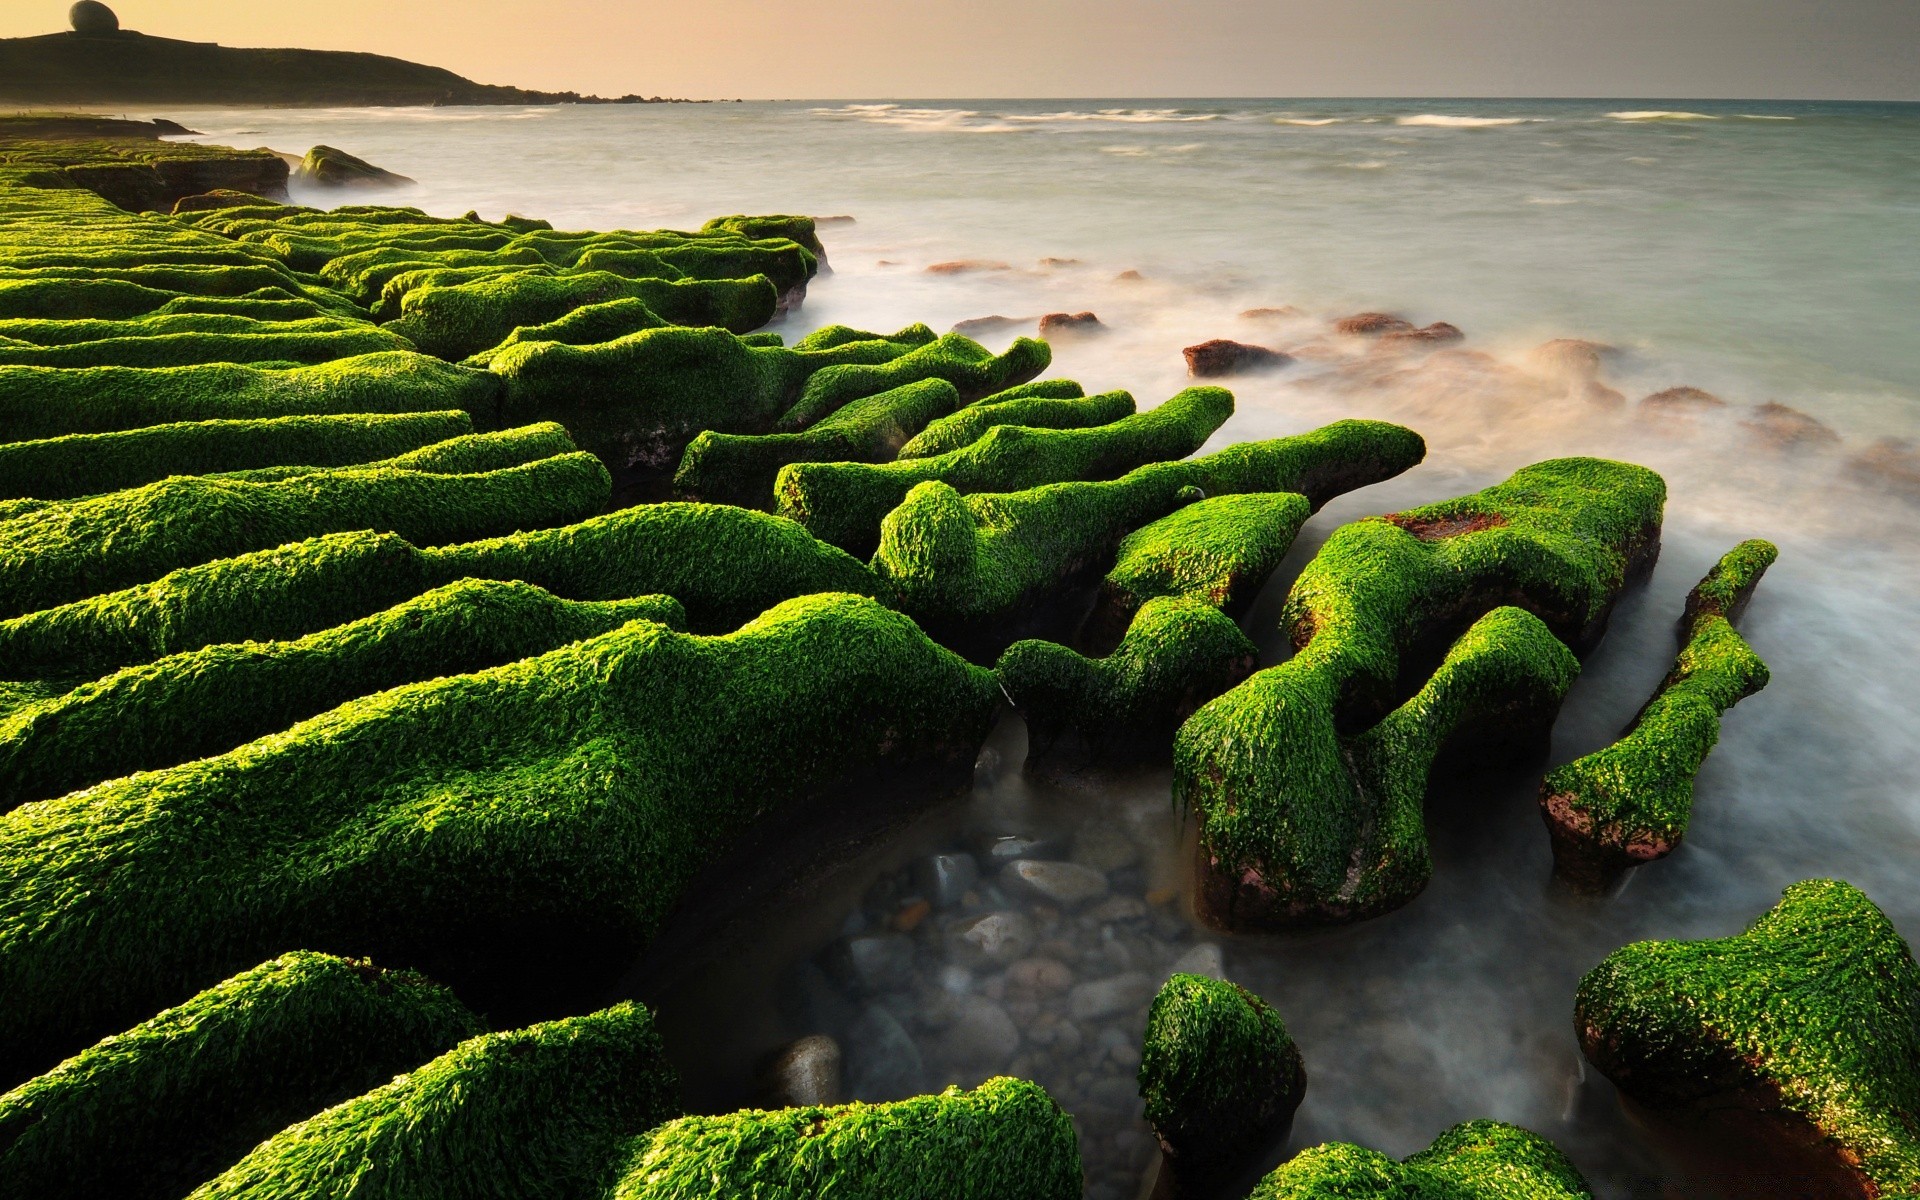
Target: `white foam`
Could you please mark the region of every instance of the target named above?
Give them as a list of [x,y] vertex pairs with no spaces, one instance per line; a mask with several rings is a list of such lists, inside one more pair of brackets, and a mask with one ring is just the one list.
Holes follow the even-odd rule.
[[1395,124],[1405,126],[1442,127],[1449,128],[1475,128],[1505,126],[1545,122],[1545,118],[1507,117],[1498,118],[1461,116],[1440,114],[1421,114],[1396,118]]
[[1275,117],[1273,123],[1282,125],[1312,127],[1318,127],[1342,123],[1342,118],[1297,118]]
[[1654,110],[1633,110],[1606,113],[1609,118],[1624,121],[1673,121],[1718,120],[1717,116],[1684,111]]
[[1106,109],[1093,112],[1071,110],[1038,114],[1006,114],[1004,120],[1028,123],[1080,123],[1089,122],[1143,124],[1203,122],[1220,120],[1222,113],[1187,113],[1177,109]]
[[1387,163],[1380,160],[1368,160],[1366,161],[1342,163],[1338,165],[1344,168],[1358,170],[1374,170],[1386,168]]

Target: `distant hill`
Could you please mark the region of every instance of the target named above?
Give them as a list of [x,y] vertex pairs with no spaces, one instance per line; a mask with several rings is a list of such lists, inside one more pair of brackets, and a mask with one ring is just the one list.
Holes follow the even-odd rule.
[[135,104],[301,106],[394,106],[668,102],[656,97],[627,96],[612,100],[570,92],[543,92],[477,83],[444,69],[368,53],[287,49],[238,48],[150,36],[116,29],[99,32],[73,32],[0,40],[0,101],[22,104]]

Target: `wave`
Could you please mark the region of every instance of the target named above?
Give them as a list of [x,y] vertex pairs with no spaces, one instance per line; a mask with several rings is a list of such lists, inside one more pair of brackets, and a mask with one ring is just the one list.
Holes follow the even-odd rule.
[[1273,119],[1273,123],[1282,125],[1316,127],[1342,123],[1342,118],[1295,118],[1277,117]]
[[1094,122],[1147,124],[1158,123],[1181,123],[1215,121],[1221,119],[1221,113],[1189,113],[1176,109],[1106,109],[1093,112],[1071,111],[1037,114],[1002,114],[999,119],[1028,123],[1063,123]]
[[1357,170],[1374,170],[1386,168],[1387,163],[1380,160],[1369,160],[1358,162],[1348,162],[1336,164],[1343,168]]
[[1006,133],[1022,131],[1023,127],[995,117],[985,116],[977,110],[914,108],[889,103],[850,104],[835,108],[815,108],[807,110],[812,115],[850,117],[866,123],[926,131],[942,131],[972,133]]
[[1436,114],[1422,114],[1396,118],[1395,124],[1403,126],[1414,126],[1460,128],[1472,128],[1505,126],[1545,122],[1547,118],[1505,117],[1477,117]]
[[1609,118],[1624,121],[1672,121],[1719,120],[1717,116],[1684,111],[1654,110],[1633,110],[1606,113]]

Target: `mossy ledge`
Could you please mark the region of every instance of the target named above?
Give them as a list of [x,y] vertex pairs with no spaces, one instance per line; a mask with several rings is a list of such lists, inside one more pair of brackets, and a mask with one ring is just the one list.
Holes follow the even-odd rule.
[[[1175,797],[1200,815],[1201,909],[1210,921],[1232,929],[1263,929],[1358,919],[1401,905],[1423,886],[1430,868],[1419,804],[1438,741],[1457,731],[1468,746],[1484,733],[1483,751],[1537,748],[1577,667],[1555,639],[1578,651],[1596,644],[1619,592],[1655,557],[1666,487],[1658,475],[1636,466],[1593,459],[1562,459],[1527,467],[1502,484],[1454,500],[1342,526],[1301,574],[1287,600],[1283,618],[1297,653],[1204,707],[1180,729],[1176,744]],[[1514,615],[1469,632],[1449,653],[1457,673],[1430,686],[1373,736],[1373,751],[1350,769],[1348,751],[1418,679],[1433,645],[1501,605],[1520,605],[1540,619],[1530,624]],[[1421,713],[1445,720],[1438,727],[1420,727]],[[1396,824],[1376,824],[1387,813],[1401,814]]]
[[107,1195],[133,1200],[173,1200],[235,1162],[252,1146],[285,1126],[388,1080],[482,1032],[479,1020],[444,989],[414,974],[381,970],[366,962],[296,951],[235,976],[124,1033],[114,1035],[0,1098],[0,1191],[37,1200],[80,1200]]
[[1541,785],[1540,808],[1552,842],[1556,875],[1581,891],[1604,892],[1627,870],[1667,856],[1682,842],[1691,821],[1694,777],[1717,742],[1722,715],[1739,701],[1763,689],[1770,680],[1766,666],[1731,624],[1779,552],[1771,543],[1755,539],[1744,542],[1725,555],[1687,597],[1682,648],[1674,666],[1621,740],[1552,771]]
[[1307,1149],[1263,1179],[1248,1200],[1592,1200],[1592,1194],[1579,1170],[1550,1141],[1522,1128],[1486,1119],[1460,1124],[1442,1133],[1429,1148],[1400,1162],[1370,1149],[1344,1143],[1329,1143]]
[[1780,902],[1739,935],[1711,941],[1643,941],[1616,951],[1580,981],[1574,1029],[1589,1060],[1627,1095],[1656,1110],[1687,1110],[1732,1124],[1736,1133],[1810,1156],[1825,1169],[1817,1194],[1866,1198],[1920,1193],[1920,972],[1907,942],[1865,894],[1842,881],[1810,880],[1789,887]]
[[1161,987],[1150,1008],[1138,1079],[1148,1121],[1152,1126],[1174,1180],[1174,1197],[1214,1196],[1285,1132],[1305,1093],[1307,1078],[1301,1055],[1278,1012],[1259,997],[1236,984],[1192,974],[1175,974]]
[[1081,1167],[1072,1121],[1036,1083],[995,1077],[970,1092],[952,1088],[943,1093],[884,1104],[858,1104],[685,1117],[664,1124],[637,1141],[609,1200],[690,1200],[694,1197],[753,1197],[757,1200],[814,1200],[817,1196],[861,1200],[1076,1200],[1081,1194]]
[[61,1055],[287,944],[363,954],[424,970],[481,999],[529,987],[546,1002],[598,984],[651,938],[689,880],[755,822],[868,772],[909,772],[935,792],[965,781],[999,699],[993,676],[935,645],[906,618],[864,597],[824,594],[789,601],[729,636],[700,638],[645,621],[514,664],[381,692],[234,751],[22,807],[0,818],[0,1025],[0,1079]]

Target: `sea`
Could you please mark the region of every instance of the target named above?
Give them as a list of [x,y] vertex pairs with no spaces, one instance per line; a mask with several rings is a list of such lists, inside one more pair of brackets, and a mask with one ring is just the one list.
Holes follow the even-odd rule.
[[[1615,895],[1585,900],[1557,887],[1535,799],[1540,769],[1449,785],[1430,806],[1437,869],[1428,890],[1400,913],[1355,926],[1290,937],[1222,937],[1178,915],[1134,939],[1167,952],[1217,945],[1227,974],[1274,1002],[1304,1052],[1310,1086],[1289,1135],[1268,1160],[1333,1139],[1407,1156],[1454,1122],[1483,1117],[1520,1123],[1560,1144],[1603,1197],[1755,1194],[1584,1065],[1571,1022],[1576,983],[1611,950],[1636,940],[1737,934],[1798,879],[1840,877],[1864,889],[1910,939],[1920,938],[1920,373],[1920,104],[1666,100],[1103,100],[806,101],[601,107],[166,111],[214,142],[295,152],[331,144],[418,181],[379,199],[446,215],[538,215],[563,228],[692,228],[716,214],[778,212],[850,219],[821,224],[830,263],[785,332],[838,322],[876,330],[1012,317],[978,335],[997,350],[1047,312],[1095,312],[1104,332],[1057,341],[1052,374],[1156,404],[1189,384],[1181,348],[1215,337],[1266,345],[1296,356],[1286,370],[1231,379],[1238,409],[1208,448],[1362,416],[1408,423],[1428,439],[1426,462],[1396,479],[1341,497],[1316,516],[1245,622],[1270,663],[1288,654],[1275,618],[1287,584],[1340,522],[1476,490],[1546,457],[1601,454],[1656,468],[1670,485],[1663,552],[1651,580],[1628,593],[1565,704],[1550,761],[1566,762],[1616,739],[1671,666],[1683,595],[1724,551],[1749,536],[1774,540],[1782,552],[1741,623],[1773,681],[1731,712],[1698,782],[1691,833],[1673,857],[1636,872]],[[1177,890],[1191,885],[1190,824],[1172,809],[1166,771],[1062,788],[1021,776],[1018,721],[1003,726],[972,793],[856,855],[806,903],[770,906],[668,984],[643,980],[697,1107],[719,1112],[753,1100],[757,1066],[813,1019],[793,1004],[794,977],[872,919],[873,895],[920,856],[1005,824],[1161,828],[1131,878]],[[1075,1102],[1092,1196],[1121,1200],[1150,1187],[1153,1166],[1135,1112],[1102,1118],[1130,1064],[1126,1036],[1088,1029],[1081,1058],[1015,1057]],[[1465,339],[1423,355],[1391,356],[1330,332],[1331,320],[1366,310],[1458,326]],[[927,1065],[923,1084],[973,1083],[1009,1064],[997,1063]],[[1598,375],[1538,347],[1557,338],[1597,343]],[[911,1030],[925,979],[892,999],[896,1026]],[[873,1023],[838,1030],[850,1070]],[[942,968],[933,983],[957,993],[985,983]]]

